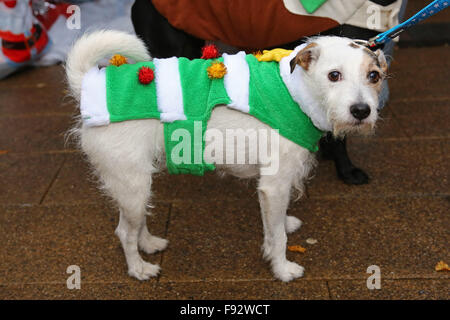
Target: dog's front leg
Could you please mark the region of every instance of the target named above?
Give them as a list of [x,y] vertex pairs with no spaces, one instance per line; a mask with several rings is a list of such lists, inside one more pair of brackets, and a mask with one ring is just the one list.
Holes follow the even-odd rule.
[[287,241],[286,228],[286,212],[289,203],[291,184],[291,177],[284,177],[281,173],[274,176],[261,176],[259,183],[258,192],[264,229],[264,243],[263,245],[264,257],[270,261],[275,277],[286,282],[302,276],[304,271],[303,267],[286,259],[286,245]]

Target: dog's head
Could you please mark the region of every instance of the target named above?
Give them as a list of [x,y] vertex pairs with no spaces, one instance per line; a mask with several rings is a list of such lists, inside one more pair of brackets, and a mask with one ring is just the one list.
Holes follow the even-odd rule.
[[311,39],[308,44],[291,59],[290,63],[291,73],[299,66],[305,81],[304,82],[309,92],[319,104],[331,126],[334,134],[338,136],[353,132],[366,134],[372,132],[378,116],[377,111],[382,84],[387,72],[387,62],[381,49],[374,52],[348,38],[326,36]]

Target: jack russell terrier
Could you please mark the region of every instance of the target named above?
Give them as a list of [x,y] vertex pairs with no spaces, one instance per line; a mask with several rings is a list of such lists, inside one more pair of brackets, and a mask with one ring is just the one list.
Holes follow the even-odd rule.
[[[150,254],[165,249],[169,241],[150,234],[146,222],[151,194],[152,174],[167,166],[169,173],[189,173],[199,175],[216,168],[242,178],[257,178],[259,199],[264,230],[263,255],[270,261],[275,277],[283,281],[290,281],[303,275],[303,267],[286,259],[287,234],[296,231],[302,223],[298,218],[286,215],[292,192],[296,191],[301,195],[304,183],[315,164],[314,153],[322,133],[330,131],[337,137],[350,133],[368,134],[373,131],[377,118],[378,97],[387,69],[386,59],[381,49],[373,52],[352,39],[330,36],[316,37],[292,51],[275,50],[273,59],[263,59],[257,55],[247,55],[243,52],[211,60],[178,58],[151,59],[143,42],[135,36],[116,31],[100,31],[82,36],[74,45],[67,58],[66,69],[71,94],[80,104],[81,116],[78,125],[71,130],[101,181],[102,187],[116,202],[120,211],[120,219],[116,233],[122,243],[130,275],[143,281],[158,274],[161,267],[142,260],[138,249]],[[115,54],[125,56],[137,63],[99,67],[98,62]],[[245,134],[244,143],[236,145],[228,139],[224,142],[219,140],[231,131]],[[251,132],[267,132],[258,135]],[[270,152],[260,152],[269,148]]]

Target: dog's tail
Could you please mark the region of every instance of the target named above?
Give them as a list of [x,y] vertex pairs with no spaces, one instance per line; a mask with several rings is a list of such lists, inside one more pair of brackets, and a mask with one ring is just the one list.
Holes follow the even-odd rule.
[[85,34],[75,42],[68,55],[66,62],[66,73],[69,86],[72,96],[79,101],[80,97],[82,81],[84,74],[93,67],[101,60],[116,54],[120,54],[136,61],[149,61],[150,57],[144,44],[139,38],[134,35],[128,34],[124,32],[109,30],[103,30]]

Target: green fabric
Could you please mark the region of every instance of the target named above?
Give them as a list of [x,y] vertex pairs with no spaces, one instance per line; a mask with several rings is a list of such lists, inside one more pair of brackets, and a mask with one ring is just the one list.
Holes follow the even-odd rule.
[[[184,110],[187,120],[175,121],[172,123],[165,123],[164,128],[166,155],[166,162],[169,173],[173,174],[188,173],[196,175],[203,175],[205,171],[215,170],[215,164],[206,164],[203,158],[203,153],[205,146],[204,136],[207,128],[207,122],[211,115],[212,110],[216,105],[223,104],[227,105],[231,102],[225,89],[223,79],[210,79],[207,73],[207,69],[213,61],[201,59],[190,60],[186,58],[178,58],[179,66],[180,78],[183,96],[183,104]],[[174,131],[183,128],[190,134],[191,141],[190,148],[190,160],[185,163],[176,164],[172,158],[174,150],[186,136],[178,139],[173,139],[173,135]],[[223,58],[220,58],[219,61],[223,62]],[[198,137],[202,137],[201,141]]]
[[[207,171],[216,169],[214,164],[205,163],[203,156],[205,145],[204,137],[212,110],[215,106],[220,104],[229,105],[231,101],[226,91],[223,79],[209,79],[206,69],[211,65],[212,60],[197,59],[192,61],[185,58],[179,58],[179,68],[183,99],[183,107],[187,120],[179,120],[172,123],[164,123],[164,132],[166,156],[166,161],[169,173],[174,174],[187,173],[197,175],[202,175]],[[274,129],[278,129],[280,135],[313,152],[318,151],[318,142],[322,134],[312,123],[292,98],[279,73],[279,62],[260,62],[251,54],[246,56],[250,72],[249,96],[250,114]],[[157,106],[156,87],[155,80],[147,85],[141,84],[138,79],[139,70],[143,65],[154,69],[154,65],[151,61],[134,64],[127,64],[119,67],[111,66],[106,68],[107,106],[111,122],[151,118],[160,119],[160,113]],[[190,150],[190,155],[181,152]]]
[[280,135],[313,152],[318,151],[318,142],[322,136],[322,132],[314,126],[309,117],[300,109],[298,104],[293,100],[279,73],[279,65],[276,61],[270,62],[260,62],[252,55],[247,55],[246,58],[250,71],[249,101],[250,109],[249,113],[268,125],[274,129],[278,129]]
[[324,4],[327,0],[300,0],[305,10],[310,14],[315,12],[318,8]]
[[144,66],[154,69],[154,64],[151,62],[143,62],[135,64],[125,64],[119,67],[115,66],[108,66],[106,69],[106,89],[107,106],[111,122],[117,122],[129,120],[151,118],[160,119],[160,113],[157,107],[156,86],[154,81],[147,85],[143,85],[139,82],[138,77],[139,69]]
[[[203,153],[205,146],[204,137],[206,130],[206,120],[202,121],[190,120],[182,120],[164,124],[164,130],[166,157],[166,165],[170,174],[191,174],[201,176],[207,171],[211,171],[215,170],[215,165],[206,163],[203,158]],[[176,133],[183,134],[180,136],[173,135]],[[183,151],[189,152],[185,157]],[[177,163],[175,159],[181,159]]]

